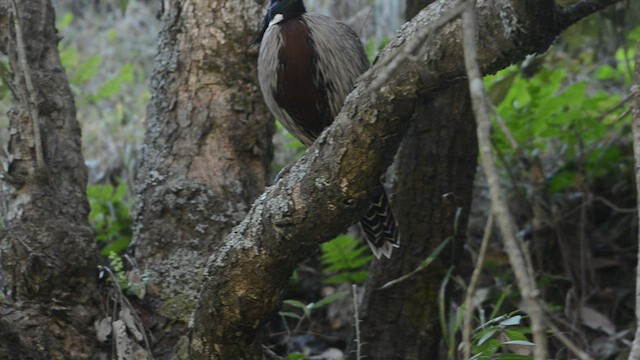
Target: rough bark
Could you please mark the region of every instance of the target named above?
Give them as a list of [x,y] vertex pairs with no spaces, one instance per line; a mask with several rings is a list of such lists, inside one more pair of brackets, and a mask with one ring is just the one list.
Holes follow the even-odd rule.
[[[370,268],[362,303],[361,330],[362,353],[372,359],[436,359],[440,345],[441,333],[438,317],[438,294],[441,282],[449,268],[455,266],[462,246],[471,199],[471,193],[476,164],[477,150],[474,124],[467,87],[463,82],[457,82],[431,99],[417,102],[414,116],[415,122],[409,130],[401,146],[395,163],[393,180],[393,201],[395,212],[399,219],[402,238],[401,249],[389,260],[374,262]],[[379,290],[385,283],[409,273],[416,268],[448,237],[452,241],[434,263],[410,279],[385,290]],[[433,1],[429,0],[408,1],[407,18],[411,18]]]
[[194,308],[206,259],[220,245],[223,238],[245,215],[251,203],[265,188],[272,153],[271,138],[274,131],[273,120],[265,106],[258,88],[256,72],[257,49],[251,47],[265,9],[255,1],[205,0],[176,0],[168,2],[162,17],[163,23],[151,86],[152,99],[149,106],[143,154],[138,171],[134,237],[135,254],[142,271],[150,280],[146,288],[150,290],[145,301],[146,309],[152,316],[149,322],[159,343],[155,347],[155,354],[161,358],[174,352],[174,347]]
[[[0,269],[4,299],[0,304],[0,359],[77,359],[98,357],[100,353],[94,336],[93,323],[99,310],[96,290],[97,268],[97,252],[93,234],[87,220],[89,208],[85,193],[87,173],[81,153],[81,137],[72,94],[58,55],[54,10],[49,0],[22,0],[13,2],[7,1],[0,4],[1,31],[0,50],[8,56],[11,69],[11,82],[14,93],[14,107],[9,113],[10,127],[9,154],[3,165],[0,178],[11,186],[9,212],[7,228],[0,232]],[[17,7],[18,17],[11,7]]]
[[[369,359],[437,359],[440,342],[440,326],[438,318],[438,293],[445,274],[451,267],[455,266],[462,247],[476,166],[477,150],[473,117],[469,110],[469,97],[465,82],[458,82],[431,100],[420,102],[416,108],[414,123],[404,140],[397,155],[393,202],[395,211],[400,220],[402,239],[401,247],[390,260],[375,261],[370,268],[362,303],[361,341],[364,345],[362,353]],[[434,263],[411,278],[383,290],[379,290],[384,284],[411,272],[432,253],[435,248],[449,237],[451,241]]]
[[[400,137],[408,126],[418,101],[434,101],[430,93],[448,88],[454,80],[464,77],[465,69],[461,44],[460,21],[455,21],[429,33],[430,37],[422,43],[418,58],[410,58],[373,97],[366,87],[383,72],[384,68],[367,72],[347,100],[345,106],[333,124],[276,185],[268,189],[256,202],[245,219],[226,239],[224,245],[213,254],[207,264],[205,282],[193,320],[191,340],[193,358],[251,359],[260,357],[256,336],[262,326],[278,308],[280,293],[296,263],[315,251],[320,243],[329,239],[362,215],[370,191],[381,173],[389,164],[399,144]],[[544,51],[568,23],[560,19],[554,1],[524,1],[489,0],[478,2],[480,64],[486,74],[525,58],[527,54]],[[457,5],[449,1],[440,0],[422,12],[408,24],[380,57],[381,62],[402,44],[410,41],[420,29],[430,29],[428,25]]]

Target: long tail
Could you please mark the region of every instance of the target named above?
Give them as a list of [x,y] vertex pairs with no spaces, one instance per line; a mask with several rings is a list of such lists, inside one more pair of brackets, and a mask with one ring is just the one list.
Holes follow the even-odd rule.
[[382,190],[377,198],[370,206],[364,218],[359,221],[364,233],[365,238],[375,257],[379,259],[383,255],[388,258],[390,257],[394,247],[399,247],[400,240],[400,236],[395,219],[392,212],[388,199],[384,190]]

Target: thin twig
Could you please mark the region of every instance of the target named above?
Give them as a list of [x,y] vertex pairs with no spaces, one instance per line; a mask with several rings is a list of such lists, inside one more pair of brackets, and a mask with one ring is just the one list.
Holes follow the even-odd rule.
[[[620,101],[615,105],[609,109],[600,114],[597,118],[598,121],[602,121],[609,115],[623,107],[631,98],[631,94]],[[630,111],[630,108],[627,108],[623,114],[623,115],[629,111]]]
[[262,353],[265,358],[269,360],[285,360],[285,358],[278,355],[266,346],[264,345],[261,346],[262,349]]
[[494,116],[496,122],[503,133],[509,142],[514,151],[522,158],[525,156],[520,146],[515,137],[500,115],[497,110],[493,105],[487,97],[487,106],[491,109]]
[[359,308],[357,294],[357,288],[355,284],[353,284],[352,287],[353,307],[354,305],[355,331],[356,353],[356,360],[362,360],[361,348],[362,348],[360,329]]
[[549,322],[548,325],[553,333],[554,337],[556,337],[565,347],[581,360],[594,360],[591,356],[583,351],[577,346],[566,336],[553,323]]
[[592,199],[595,203],[595,201],[603,203],[605,205],[616,212],[623,213],[635,213],[639,210],[636,208],[624,208],[620,207],[604,197],[597,196]]
[[492,234],[493,222],[493,214],[490,213],[486,224],[482,241],[479,251],[474,270],[468,287],[464,305],[463,335],[464,359],[467,360],[471,358],[471,337],[472,323],[474,308],[473,298],[474,298],[484,263],[489,242]]
[[27,62],[26,48],[24,42],[20,16],[16,0],[12,0],[12,7],[14,15],[14,20],[16,35],[17,51],[20,67],[21,67],[28,94],[26,101],[26,104],[29,110],[33,131],[34,142],[36,155],[36,163],[37,169],[44,169],[44,162],[41,138],[40,126],[38,110],[37,94],[32,81],[31,72]]
[[[636,191],[640,199],[640,52],[636,55],[635,79],[634,84],[631,89],[632,101],[631,105],[632,111],[632,123],[633,143],[635,163]],[[638,260],[639,264],[636,268],[636,286],[635,295],[636,305],[635,310],[637,327],[630,354],[628,360],[636,360],[640,359],[640,246],[638,248]],[[638,215],[640,219],[640,201],[638,201]],[[638,243],[640,244],[640,232],[638,235]]]
[[[150,360],[153,360],[153,354],[151,348],[149,339],[146,332],[147,330],[144,323],[138,315],[133,306],[124,294],[122,288],[120,287],[118,277],[113,272],[111,268],[107,266],[99,266],[99,269],[107,272],[116,288],[118,300],[120,304],[121,308],[125,305],[131,310],[131,313],[137,323],[141,328],[146,350]],[[113,314],[112,315],[112,319],[116,319],[117,307],[118,306],[114,306]]]
[[433,262],[452,239],[452,237],[448,237],[445,241],[441,242],[436,249],[411,272],[393,280],[389,281],[379,288],[379,290],[387,289],[409,279],[425,269]]
[[477,59],[477,25],[475,17],[475,0],[466,0],[469,5],[462,14],[464,55],[473,107],[477,124],[478,142],[480,150],[482,167],[487,178],[491,196],[492,211],[497,221],[521,294],[524,306],[531,320],[531,327],[535,344],[534,355],[536,360],[547,360],[547,342],[545,324],[545,316],[537,301],[539,294],[530,261],[526,259],[522,249],[523,245],[518,241],[514,223],[504,196],[503,191],[499,184],[499,178],[490,140],[491,124],[484,85]]

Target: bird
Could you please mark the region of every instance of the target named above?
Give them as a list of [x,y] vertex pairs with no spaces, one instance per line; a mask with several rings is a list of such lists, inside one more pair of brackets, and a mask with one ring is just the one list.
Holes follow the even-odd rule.
[[[357,78],[369,68],[369,62],[359,37],[349,26],[330,17],[306,11],[303,0],[271,0],[260,32],[255,42],[259,44],[258,67],[258,79],[265,102],[272,113],[289,132],[306,146],[310,146],[325,128],[329,126],[340,111],[347,95],[352,91]],[[380,187],[360,223],[364,237],[376,258],[391,256],[393,249],[399,246],[400,236],[384,187]]]

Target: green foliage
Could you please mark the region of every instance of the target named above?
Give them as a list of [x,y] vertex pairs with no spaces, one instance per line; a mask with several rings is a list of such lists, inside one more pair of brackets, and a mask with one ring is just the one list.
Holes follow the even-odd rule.
[[284,300],[283,303],[289,305],[294,308],[302,310],[302,314],[292,313],[280,313],[281,315],[298,319],[302,319],[305,317],[310,317],[313,311],[322,308],[331,303],[343,297],[349,293],[344,291],[342,292],[337,292],[324,298],[319,301],[315,303],[310,303],[306,304],[296,300]]
[[[87,91],[84,87],[82,92],[77,87],[88,84],[88,82],[101,75],[102,69],[103,56],[99,54],[93,54],[83,59],[83,57],[78,48],[63,41],[60,44],[60,53],[61,61],[69,77],[70,83],[74,89],[80,105],[106,99],[110,99],[114,96],[119,93],[123,85],[134,81],[134,68],[132,64],[126,64],[121,67],[117,74],[109,77],[100,84],[95,91]],[[66,13],[58,22],[57,27],[61,31],[70,25],[74,19],[72,13]],[[128,0],[123,3],[125,11]]]
[[91,101],[97,101],[103,99],[109,99],[119,93],[125,83],[130,83],[134,81],[134,66],[130,64],[126,64],[120,68],[118,74],[108,79],[102,84],[98,88],[97,92],[89,97]]
[[119,255],[112,251],[108,253],[108,257],[110,265],[114,275],[117,280],[119,286],[122,290],[126,290],[128,287],[128,283],[127,278],[122,260]]
[[305,147],[301,142],[288,132],[280,122],[281,121],[276,120],[276,133],[274,137],[274,143],[279,149],[275,160],[272,165],[273,170],[280,173],[285,167],[285,165],[293,161],[301,156],[305,149]]
[[367,270],[362,269],[371,261],[372,257],[368,252],[368,247],[353,237],[354,236],[344,235],[321,245],[321,260],[323,267],[322,272],[329,277],[323,281],[329,284],[346,283],[359,284],[363,283],[367,276]]
[[511,345],[526,346],[535,346],[526,335],[531,333],[530,328],[519,326],[523,317],[516,313],[512,313],[499,316],[491,319],[475,330],[472,342],[472,360],[495,359],[497,354],[497,359],[508,359],[519,360],[532,359],[531,356],[520,355],[508,353],[504,353],[506,347]]
[[5,57],[0,58],[0,100],[5,98],[9,93],[9,87],[11,75],[11,71],[8,64],[8,59]]
[[627,86],[631,85],[633,71],[635,67],[635,63],[633,59],[635,59],[635,49],[619,49],[616,51],[615,58],[616,62],[614,67],[608,64],[603,65],[596,71],[595,75],[596,79],[604,81],[612,81],[622,83],[622,82]]
[[297,353],[292,353],[288,354],[287,359],[290,360],[304,360],[308,358],[304,355],[305,354],[295,352]]
[[290,335],[296,334],[299,330],[306,319],[311,319],[314,312],[328,305],[337,300],[342,298],[349,293],[345,291],[337,292],[324,298],[317,302],[306,304],[297,300],[289,299],[282,302],[290,308],[291,308],[291,311],[282,311],[278,314],[284,318],[289,318],[295,320],[296,324]]
[[629,41],[633,41],[637,43],[640,43],[640,26],[637,27],[628,33],[627,38]]
[[[624,131],[629,123],[620,118],[625,108],[619,106],[622,101],[621,95],[601,90],[584,81],[573,82],[565,70],[544,67],[533,77],[527,78],[520,73],[519,67],[512,66],[486,78],[489,94],[497,107],[497,111],[519,145],[521,153],[514,149],[502,131],[494,131],[493,140],[497,151],[505,155],[507,162],[505,166],[513,168],[515,162],[519,161],[523,155],[529,159],[543,157],[555,159],[547,171],[551,174],[549,183],[550,189],[556,192],[579,186],[580,175],[592,177],[611,176],[622,176],[631,169],[619,166],[625,161],[619,147],[611,146],[609,139]],[[614,69],[605,64],[596,71],[600,79],[616,79],[621,81],[626,75],[622,53],[619,52],[619,67]]]
[[77,50],[73,49],[74,50],[69,50],[73,53],[74,57],[70,57],[75,63],[75,68],[73,74],[74,74],[70,79],[71,84],[79,85],[84,84],[99,74],[99,69],[102,62],[102,57],[99,55],[94,55],[89,57],[85,60],[80,63],[79,58],[77,55]]
[[[137,17],[144,8],[134,5],[129,13],[121,18],[117,16],[90,16],[77,19],[69,12],[63,14],[56,24],[62,35],[62,40],[58,45],[62,63],[67,73],[77,106],[77,118],[83,130],[83,152],[86,158],[95,161],[101,171],[107,169],[131,182],[138,147],[143,135],[143,128],[141,124],[149,98],[149,91],[145,84],[145,66],[149,66],[151,57],[149,47],[151,37],[147,33],[153,29],[153,21]],[[118,0],[114,4],[124,14],[129,6],[130,0],[122,1]],[[138,26],[145,27],[144,33],[134,38],[127,35],[131,31],[139,31]],[[81,35],[82,32],[90,32],[91,36]],[[137,19],[132,21],[126,17]]]
[[129,4],[129,0],[116,0],[116,5],[121,12],[122,16],[123,15],[125,14]]
[[97,241],[104,244],[101,253],[104,257],[113,253],[118,254],[125,250],[129,244],[132,236],[131,230],[132,220],[129,213],[132,202],[128,194],[128,188],[125,182],[120,182],[117,187],[107,184],[90,185],[87,189],[87,194],[91,209],[89,219],[96,233]]
[[288,150],[292,150],[298,153],[300,153],[305,150],[304,149],[304,145],[297,139],[286,130],[280,121],[276,120],[276,126],[277,130],[284,133],[284,137],[286,142],[285,146]]
[[367,41],[364,46],[369,62],[369,63],[373,63],[380,52],[387,46],[390,41],[390,37],[384,37],[380,40],[372,38]]

